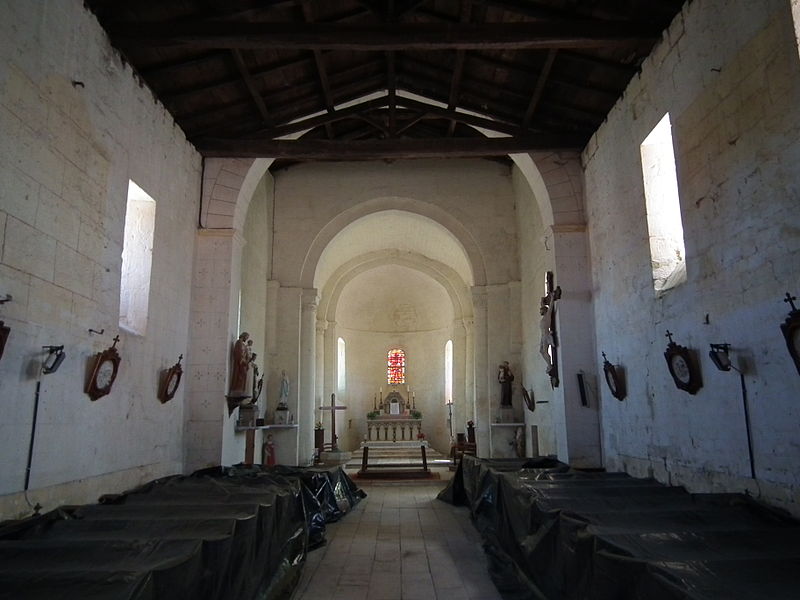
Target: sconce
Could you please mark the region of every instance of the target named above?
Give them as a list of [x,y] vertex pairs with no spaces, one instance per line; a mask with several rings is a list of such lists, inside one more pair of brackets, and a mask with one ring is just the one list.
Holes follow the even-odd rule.
[[65,358],[65,355],[63,351],[64,347],[63,345],[59,346],[43,346],[43,349],[48,351],[48,355],[45,359],[42,366],[42,372],[45,374],[51,374],[57,371],[59,367]]
[[731,371],[732,365],[729,354],[730,344],[726,343],[721,344],[710,344],[711,349],[709,355],[712,361],[717,368],[722,371]]

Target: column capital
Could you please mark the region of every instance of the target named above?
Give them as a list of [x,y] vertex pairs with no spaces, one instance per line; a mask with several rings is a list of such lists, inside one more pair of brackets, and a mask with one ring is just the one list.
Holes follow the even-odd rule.
[[316,333],[319,335],[323,335],[328,327],[328,322],[324,320],[320,320],[318,319],[315,326],[316,328]]
[[301,298],[302,308],[303,312],[316,312],[319,302],[319,298],[317,294],[317,290],[312,288],[313,289],[304,289],[301,294]]
[[488,303],[487,295],[487,291],[486,287],[482,286],[475,286],[470,289],[472,298],[473,306],[476,308],[486,308]]

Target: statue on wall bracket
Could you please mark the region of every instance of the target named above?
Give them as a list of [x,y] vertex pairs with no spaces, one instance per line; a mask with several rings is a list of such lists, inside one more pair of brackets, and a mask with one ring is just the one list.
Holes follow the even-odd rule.
[[545,277],[545,293],[540,302],[540,312],[541,316],[540,327],[541,334],[540,341],[540,353],[547,365],[546,371],[550,379],[551,387],[555,388],[559,386],[558,367],[558,341],[555,316],[556,310],[556,303],[561,297],[561,287],[554,287],[554,277],[552,271],[547,271]]
[[800,312],[794,304],[796,297],[787,292],[783,301],[789,304],[791,309],[784,323],[780,326],[786,341],[788,350],[798,372],[800,375]]

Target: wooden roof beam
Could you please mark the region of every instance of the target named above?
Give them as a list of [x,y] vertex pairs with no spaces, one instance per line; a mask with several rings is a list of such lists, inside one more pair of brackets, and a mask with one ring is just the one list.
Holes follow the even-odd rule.
[[111,37],[123,47],[154,46],[166,47],[183,46],[202,48],[300,49],[374,51],[419,49],[424,50],[451,49],[524,49],[575,48],[597,48],[655,40],[659,32],[643,30],[641,25],[586,20],[566,22],[568,21],[465,24],[433,23],[402,23],[363,25],[318,23],[257,23],[209,22],[181,25],[154,23],[127,24],[112,28]]

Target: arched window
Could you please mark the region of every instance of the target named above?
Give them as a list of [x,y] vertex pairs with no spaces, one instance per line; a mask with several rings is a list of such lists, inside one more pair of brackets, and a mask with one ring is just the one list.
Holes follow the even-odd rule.
[[147,324],[155,221],[156,201],[133,181],[129,179],[127,206],[126,210],[122,259],[119,324],[124,329],[137,335],[145,335]]
[[338,338],[337,353],[338,357],[337,364],[337,386],[340,392],[346,388],[346,355],[345,357],[346,347],[344,339],[340,337]]
[[387,383],[390,385],[405,384],[405,368],[406,364],[405,359],[405,352],[401,349],[391,349],[387,355]]
[[673,142],[669,114],[666,114],[641,145],[641,153],[651,256],[651,262],[654,290],[659,296],[668,290],[686,281],[686,258]]
[[445,346],[445,403],[450,405],[453,401],[453,345],[452,340],[448,340]]

